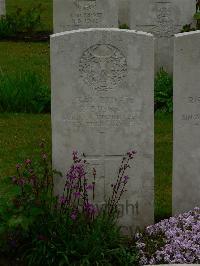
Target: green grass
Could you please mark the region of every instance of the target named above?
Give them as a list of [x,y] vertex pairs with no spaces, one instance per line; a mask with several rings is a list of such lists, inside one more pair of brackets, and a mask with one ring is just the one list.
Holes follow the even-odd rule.
[[172,149],[172,114],[156,113],[155,122],[155,216],[156,220],[163,218],[169,217],[171,215],[172,207]]
[[9,177],[15,175],[15,167],[16,163],[24,161],[24,159],[31,158],[38,150],[38,145],[41,140],[45,138],[47,145],[47,149],[50,154],[51,148],[51,132],[50,115],[41,115],[19,114],[0,114],[0,178],[2,182],[0,188],[0,195],[5,195],[9,198],[10,193],[12,193],[10,188],[6,182],[5,177]]
[[25,159],[33,155],[38,149],[38,145],[41,139],[46,139],[49,152],[51,148],[51,132],[50,115],[42,115],[20,114],[0,114],[0,178],[14,174],[13,173],[13,169],[15,169],[15,164],[20,161]]
[[[17,114],[0,114],[0,177],[6,177],[14,174],[15,168],[15,164],[29,157],[37,151],[37,144],[42,139],[46,139],[48,144],[48,150],[50,153],[51,147],[51,132],[50,115],[39,115]],[[155,211],[157,219],[164,218],[171,215],[171,187],[172,165],[172,115],[160,114],[156,114],[155,125],[155,203]],[[5,185],[1,185],[0,192],[3,193],[9,193],[9,188]]]
[[16,9],[16,7],[18,7],[24,10],[30,9],[31,8],[39,4],[42,4],[42,8],[43,10],[41,16],[41,21],[43,26],[43,30],[46,31],[52,31],[53,25],[53,0],[6,0],[6,6],[7,14],[9,14],[13,13]]
[[3,71],[5,73],[10,74],[21,71],[22,72],[29,70],[42,75],[44,83],[50,86],[50,68],[49,47],[49,43],[40,43],[12,42],[2,41],[0,44],[0,71]]

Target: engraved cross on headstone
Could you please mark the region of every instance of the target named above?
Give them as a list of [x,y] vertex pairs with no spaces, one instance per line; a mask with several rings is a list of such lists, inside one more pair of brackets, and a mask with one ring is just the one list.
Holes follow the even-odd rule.
[[[98,169],[97,172],[97,176],[99,179],[103,179],[104,185],[104,202],[106,199],[106,190],[107,192],[106,185],[106,180],[105,182],[106,174],[106,161],[116,160],[116,164],[121,163],[117,161],[121,161],[118,159],[121,159],[125,156],[122,154],[106,154],[106,145],[105,132],[102,130],[98,132],[99,134],[100,153],[100,154],[96,155],[98,154],[92,155],[93,154],[87,155],[85,152],[86,159],[91,160],[96,160],[96,162],[91,162],[92,165],[95,169],[95,165],[98,166],[102,167],[102,172],[101,170],[98,176]],[[107,178],[113,178],[116,176],[107,176]],[[111,184],[112,180],[110,183]]]

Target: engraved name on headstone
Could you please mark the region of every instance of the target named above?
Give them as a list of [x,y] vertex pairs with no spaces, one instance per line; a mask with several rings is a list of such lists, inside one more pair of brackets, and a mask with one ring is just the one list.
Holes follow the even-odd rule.
[[118,0],[66,0],[54,0],[54,32],[63,32],[67,30],[74,30],[84,28],[91,28],[118,27]]
[[173,161],[173,213],[178,214],[182,212],[188,211],[196,207],[200,206],[200,144],[199,140],[200,126],[200,92],[199,88],[200,66],[200,49],[199,45],[200,41],[200,31],[199,31],[175,35],[174,60],[174,97],[173,101],[174,105],[174,145],[173,152],[174,150]]
[[[88,29],[52,35],[51,40],[52,84],[52,123],[53,145],[53,162],[54,168],[64,173],[71,164],[71,152],[76,149],[85,154],[87,159],[97,170],[96,201],[100,205],[105,203],[111,193],[111,185],[117,177],[117,170],[125,153],[134,148],[137,152],[136,160],[129,172],[130,178],[126,193],[120,203],[121,215],[120,222],[125,232],[131,235],[137,226],[141,227],[153,223],[154,205],[154,175],[153,114],[154,40],[152,34],[138,33],[131,31],[112,29]],[[57,194],[62,191],[63,183],[62,178],[56,178],[55,182]]]

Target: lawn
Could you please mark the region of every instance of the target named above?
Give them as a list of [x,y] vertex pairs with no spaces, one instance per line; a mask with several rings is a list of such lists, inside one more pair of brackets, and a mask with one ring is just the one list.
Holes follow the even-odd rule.
[[0,71],[9,75],[11,75],[16,72],[33,71],[37,73],[43,77],[44,83],[50,84],[50,70],[49,47],[49,42],[43,43],[36,43],[20,42],[16,42],[0,41]]
[[[47,146],[49,153],[51,149],[51,132],[50,115],[12,114],[0,114],[0,177],[3,177],[13,175],[15,171],[15,164],[27,158],[29,158],[38,150],[37,145],[41,139],[46,139],[48,145]],[[155,209],[156,219],[168,217],[171,213],[171,195],[172,149],[172,116],[164,114],[156,114],[155,125]],[[1,193],[9,193],[9,187],[5,185],[0,188]]]
[[26,10],[41,4],[42,9],[41,18],[42,26],[42,30],[47,31],[52,31],[53,25],[53,0],[6,0],[6,8],[7,14],[11,14],[11,13],[15,12],[16,8],[18,8],[18,7],[24,10]]

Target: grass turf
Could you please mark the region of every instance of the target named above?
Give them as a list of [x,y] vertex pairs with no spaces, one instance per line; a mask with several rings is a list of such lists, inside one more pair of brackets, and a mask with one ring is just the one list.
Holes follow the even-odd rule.
[[[37,144],[42,139],[46,139],[49,154],[51,150],[51,130],[50,115],[11,114],[0,114],[0,177],[2,178],[8,176],[13,175],[15,171],[15,164],[27,158],[30,158],[37,150]],[[155,212],[156,220],[157,220],[171,216],[171,187],[172,165],[172,115],[160,114],[156,114],[155,121]],[[5,184],[2,183],[0,187],[0,192],[9,195],[9,187]]]
[[15,73],[15,72],[32,71],[41,75],[42,75],[44,82],[50,86],[50,68],[49,47],[49,43],[36,43],[20,42],[16,42],[0,41],[0,71],[9,75]]

